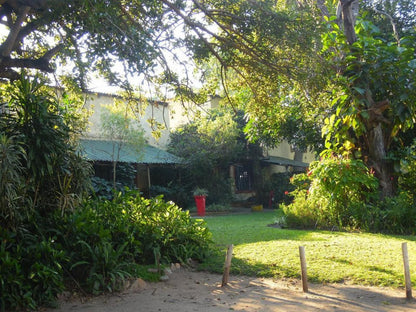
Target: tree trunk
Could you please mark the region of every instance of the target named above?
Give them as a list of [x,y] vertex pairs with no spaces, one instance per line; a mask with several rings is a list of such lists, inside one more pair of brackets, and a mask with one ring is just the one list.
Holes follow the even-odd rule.
[[376,178],[379,180],[380,186],[380,198],[383,199],[383,198],[393,196],[395,192],[395,182],[393,177],[394,169],[392,161],[387,159],[387,155],[388,147],[385,141],[386,133],[385,134],[386,129],[383,129],[382,124],[380,123],[375,127],[367,131],[366,136],[367,146],[368,150],[368,154],[367,165],[374,169]]
[[[391,136],[391,131],[388,120],[383,115],[384,110],[389,109],[389,101],[375,102],[372,97],[371,92],[367,87],[366,95],[366,102],[371,106],[363,108],[370,112],[370,118],[366,120],[361,120],[365,123],[366,133],[361,137],[365,137],[362,143],[363,152],[367,154],[365,159],[367,166],[374,169],[375,177],[379,180],[380,188],[380,199],[395,195],[395,182],[393,177],[394,171],[393,162],[387,159],[387,155],[389,147],[389,143]],[[354,27],[359,7],[359,0],[340,0],[337,12],[338,20],[339,24],[343,29],[348,42],[351,46],[357,39]]]

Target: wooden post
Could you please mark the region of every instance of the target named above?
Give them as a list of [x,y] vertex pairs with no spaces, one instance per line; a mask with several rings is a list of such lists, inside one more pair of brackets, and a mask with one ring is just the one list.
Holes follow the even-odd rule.
[[409,263],[407,245],[406,241],[405,243],[402,243],[402,252],[403,256],[404,272],[405,280],[406,298],[408,299],[412,299],[412,291]]
[[303,246],[299,246],[299,251],[301,266],[301,274],[302,282],[303,292],[308,292],[308,286],[307,269],[305,253],[305,250]]
[[226,286],[228,282],[231,265],[232,256],[233,250],[233,246],[232,244],[228,246],[225,263],[224,268],[224,270],[222,282],[221,288],[222,287]]

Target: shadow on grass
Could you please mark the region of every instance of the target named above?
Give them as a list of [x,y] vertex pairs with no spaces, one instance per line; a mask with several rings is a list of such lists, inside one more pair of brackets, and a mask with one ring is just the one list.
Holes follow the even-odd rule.
[[214,234],[214,241],[220,245],[225,246],[231,244],[237,245],[264,242],[280,240],[309,241],[321,241],[326,239],[315,234],[324,233],[327,231],[319,231],[299,229],[284,229],[270,226],[274,221],[275,213],[267,212],[263,213],[236,215],[232,215],[206,218],[207,226],[210,231]]
[[[236,275],[241,275],[257,277],[280,278],[300,278],[300,271],[292,267],[275,264],[268,264],[257,262],[249,261],[236,257],[232,257],[232,264],[230,273]],[[210,256],[208,261],[201,263],[198,267],[199,270],[202,270],[221,274],[223,271],[225,257],[223,251],[218,250]]]

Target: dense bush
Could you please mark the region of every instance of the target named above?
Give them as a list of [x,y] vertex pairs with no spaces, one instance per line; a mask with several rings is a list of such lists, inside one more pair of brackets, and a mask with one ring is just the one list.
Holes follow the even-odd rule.
[[414,234],[416,230],[416,205],[413,194],[409,190],[401,191],[398,195],[380,200],[377,191],[378,184],[370,169],[369,171],[361,161],[334,157],[311,163],[309,174],[296,175],[290,180],[296,189],[289,194],[294,199],[291,204],[281,205],[284,216],[284,220],[288,226],[307,228],[317,228],[359,229],[367,231],[400,234]]
[[67,259],[64,252],[56,244],[53,238],[46,238],[38,234],[30,233],[36,231],[22,230],[15,232],[2,229],[0,232],[0,309],[34,309],[43,304],[49,304],[54,302],[56,297],[64,288],[64,280],[62,264],[66,262]]
[[41,304],[53,302],[57,294],[64,290],[64,283],[81,287],[83,291],[96,294],[101,292],[118,290],[126,278],[139,275],[140,265],[185,262],[190,258],[201,259],[207,255],[210,245],[210,234],[202,220],[190,218],[189,213],[183,211],[173,203],[164,201],[161,196],[151,199],[141,198],[139,191],[127,191],[115,194],[114,200],[95,200],[87,201],[73,212],[67,211],[63,215],[58,211],[46,218],[39,215],[31,224],[37,224],[16,233],[2,229],[0,233],[0,302],[2,308],[11,309],[25,308],[34,309]]
[[[162,197],[147,199],[141,197],[138,191],[128,191],[124,194],[118,192],[112,201],[106,200],[94,200],[88,202],[74,213],[66,216],[66,221],[59,230],[61,234],[61,242],[66,250],[70,250],[71,274],[91,291],[96,292],[107,290],[117,288],[116,282],[118,277],[128,276],[134,273],[135,268],[134,264],[144,264],[155,263],[157,257],[163,262],[184,262],[189,258],[199,259],[204,257],[209,248],[210,234],[201,221],[190,218],[189,214],[183,211],[173,203],[164,201]],[[104,259],[102,255],[107,255]]]
[[192,204],[193,200],[192,196],[190,196],[190,191],[193,187],[190,185],[186,185],[179,182],[175,182],[171,181],[166,186],[156,185],[152,185],[150,188],[150,193],[152,197],[157,197],[155,196],[163,195],[164,199],[166,200],[175,202],[178,206],[186,208],[191,204]]
[[82,118],[77,110],[78,103],[71,101],[65,93],[59,98],[41,82],[35,79],[31,80],[22,79],[9,85],[4,83],[0,89],[0,165],[0,225],[6,228],[17,228],[36,212],[46,215],[56,210],[72,209],[80,203],[90,186],[90,167],[87,161],[78,154],[75,138],[80,130],[75,126],[82,123]]
[[309,172],[306,174],[301,174],[293,177],[292,182],[297,188],[290,193],[293,197],[293,202],[288,205],[282,205],[288,224],[294,226],[329,228],[337,227],[342,228],[360,228],[363,224],[359,221],[363,218],[358,216],[362,209],[366,209],[366,205],[376,198],[378,184],[376,179],[367,168],[362,161],[339,157],[332,157],[311,163]]

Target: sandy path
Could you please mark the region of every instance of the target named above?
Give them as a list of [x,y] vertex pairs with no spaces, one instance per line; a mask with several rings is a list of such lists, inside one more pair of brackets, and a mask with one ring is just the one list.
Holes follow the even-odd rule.
[[220,287],[222,276],[203,272],[197,272],[181,268],[169,275],[169,281],[154,283],[147,283],[143,289],[130,290],[120,294],[93,298],[82,303],[78,300],[63,301],[60,308],[48,311],[63,312],[75,311],[108,312],[134,312],[138,311],[155,312],[182,312],[201,311],[205,312],[224,311],[296,311],[375,311],[379,312],[388,311],[416,311],[416,300],[406,301],[404,290],[397,290],[385,288],[367,287],[347,285],[309,285],[310,293],[306,294],[302,292],[300,281],[287,281],[239,276],[231,276],[229,283],[226,287]]

